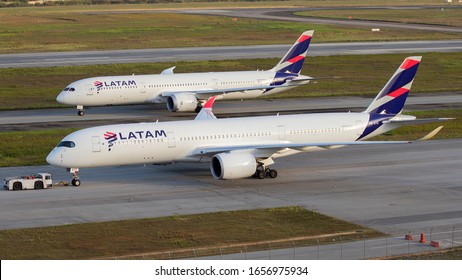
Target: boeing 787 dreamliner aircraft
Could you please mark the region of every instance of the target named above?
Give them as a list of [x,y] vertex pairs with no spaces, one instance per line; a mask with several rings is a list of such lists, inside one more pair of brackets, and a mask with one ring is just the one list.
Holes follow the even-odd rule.
[[[449,120],[444,118],[421,119],[401,113],[422,57],[407,57],[388,82],[365,111],[358,113],[327,113],[217,119],[212,112],[212,105],[217,97],[211,97],[194,120],[98,126],[77,131],[67,136],[51,151],[46,160],[50,164],[67,168],[73,175],[72,185],[76,186],[80,185],[78,173],[80,167],[91,167],[136,164],[162,164],[176,162],[195,162],[210,161],[210,172],[215,179],[235,179],[248,177],[254,175],[260,178],[270,177],[274,179],[277,175],[276,170],[268,168],[276,158],[287,156],[302,152],[310,152],[336,148],[344,146],[361,144],[366,145],[408,143],[413,141],[361,141],[407,124],[415,124]],[[439,131],[439,127],[420,140],[429,139]]]
[[59,103],[77,106],[79,116],[84,115],[83,106],[89,106],[120,105],[125,104],[159,103],[166,102],[168,110],[173,112],[180,111],[194,111],[198,112],[207,99],[214,95],[222,99],[245,99],[274,94],[288,89],[292,87],[309,83],[314,78],[300,74],[314,30],[303,32],[287,53],[274,68],[266,71],[246,71],[199,73],[173,74],[174,67],[164,70],[161,74],[147,75],[112,76],[87,78],[71,83],[56,97]]

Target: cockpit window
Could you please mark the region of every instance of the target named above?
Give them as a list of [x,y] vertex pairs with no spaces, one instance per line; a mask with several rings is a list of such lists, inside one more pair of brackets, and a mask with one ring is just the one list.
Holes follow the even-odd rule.
[[75,143],[71,141],[63,141],[59,143],[57,147],[62,147],[73,148],[75,147]]
[[68,91],[69,89],[69,87],[67,87],[62,91]]
[[75,88],[69,88],[69,91],[73,91],[71,92],[75,91]]

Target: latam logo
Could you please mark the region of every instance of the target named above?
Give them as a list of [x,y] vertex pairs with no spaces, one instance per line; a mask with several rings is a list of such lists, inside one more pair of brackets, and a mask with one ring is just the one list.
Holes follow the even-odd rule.
[[108,141],[108,150],[111,151],[111,149],[115,141],[117,141],[118,137],[117,139],[117,134],[112,132],[107,132],[104,134],[104,138]]
[[118,139],[123,140],[130,140],[135,139],[133,140],[144,139],[153,139],[163,137],[167,137],[166,131],[162,130],[156,130],[152,131],[146,130],[147,131],[142,130],[144,131],[137,131],[125,133],[121,132],[117,133],[111,132],[107,132],[104,134],[104,138],[108,141],[108,150],[111,151],[111,149],[114,144],[114,142],[118,140]]
[[136,86],[136,81],[132,80],[123,81],[125,80],[121,81],[110,81],[106,82],[96,81],[94,83],[95,86],[99,89],[103,87],[107,87],[126,86]]
[[98,92],[103,86],[103,83],[100,81],[96,81],[95,80],[94,85],[97,89]]

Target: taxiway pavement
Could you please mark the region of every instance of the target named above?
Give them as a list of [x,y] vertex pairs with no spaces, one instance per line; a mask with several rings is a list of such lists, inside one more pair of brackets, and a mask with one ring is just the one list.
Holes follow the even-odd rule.
[[[59,52],[0,54],[0,68],[44,67],[124,63],[144,63],[189,61],[267,58],[281,58],[292,45],[259,45],[255,46],[198,47],[190,48],[171,48],[124,50],[93,51]],[[426,41],[368,42],[340,43],[315,43],[310,46],[308,56],[348,55],[407,53],[442,52],[462,52],[462,40],[451,40],[431,41]]]
[[[82,169],[80,173],[82,187],[56,187],[44,190],[14,191],[0,190],[0,229],[35,227],[91,222],[166,216],[173,215],[297,205],[342,219],[380,230],[391,235],[424,228],[451,226],[462,227],[462,172],[462,139],[434,140],[411,144],[396,145],[358,146],[315,153],[306,153],[276,160],[274,167],[280,172],[278,178],[261,180],[252,178],[226,181],[216,180],[211,177],[208,164],[177,164],[166,166],[141,165]],[[17,175],[26,175],[41,171],[52,172],[55,182],[71,180],[65,169],[49,166],[0,168],[0,178]]]

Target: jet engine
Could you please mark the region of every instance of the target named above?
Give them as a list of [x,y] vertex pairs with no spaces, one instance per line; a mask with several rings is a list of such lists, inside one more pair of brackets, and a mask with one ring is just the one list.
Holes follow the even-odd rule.
[[244,178],[252,176],[255,172],[257,167],[257,163],[255,157],[250,154],[228,153],[222,153],[214,155],[211,159],[210,166],[212,176],[216,179],[233,179]]
[[167,99],[167,107],[169,111],[174,112],[193,112],[197,108],[198,104],[197,98],[194,95],[186,93],[176,93],[178,94],[173,94],[168,96]]

